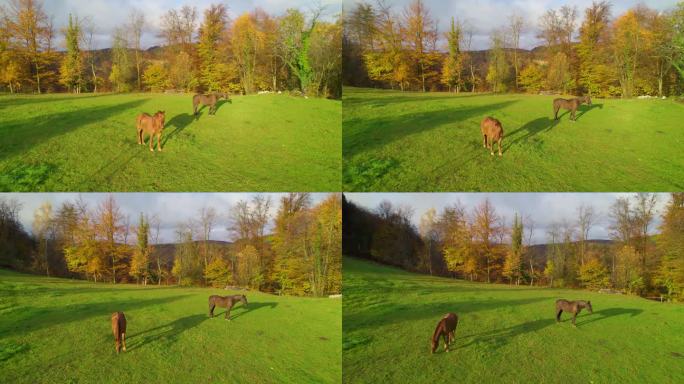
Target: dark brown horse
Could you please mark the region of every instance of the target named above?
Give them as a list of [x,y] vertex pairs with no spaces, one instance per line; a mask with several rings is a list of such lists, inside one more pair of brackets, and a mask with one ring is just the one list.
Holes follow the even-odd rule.
[[556,321],[560,323],[560,318],[563,311],[569,312],[573,314],[572,323],[574,327],[576,318],[580,311],[584,308],[588,309],[589,313],[594,313],[590,301],[570,301],[562,299],[556,300]]
[[592,105],[591,97],[587,96],[577,98],[569,99],[565,99],[559,98],[555,99],[553,103],[554,113],[554,119],[558,121],[558,113],[561,108],[571,111],[571,120],[576,122],[576,112],[580,105],[584,103],[585,104]]
[[155,135],[157,138],[157,150],[162,152],[160,141],[165,122],[165,111],[158,111],[152,116],[146,113],[140,114],[137,118],[137,134],[138,144],[144,144],[144,138],[145,134],[150,134],[149,143],[149,147],[150,151],[153,151],[153,139]]
[[499,156],[502,156],[502,143],[504,132],[500,121],[491,117],[486,117],[481,123],[481,131],[483,138],[483,146],[489,149],[491,155],[494,155],[493,147],[493,143],[496,141],[498,144],[498,152]]
[[227,93],[212,93],[210,94],[197,94],[193,96],[193,105],[194,115],[197,116],[198,114],[198,106],[201,104],[205,106],[209,106],[209,114],[211,115],[215,114],[216,110],[216,105],[219,99],[224,98],[230,102],[230,99]]
[[444,341],[444,347],[446,352],[450,352],[449,351],[448,345],[455,340],[455,333],[456,327],[458,323],[458,316],[454,313],[447,313],[439,322],[433,334],[431,341],[431,353],[435,353],[438,347],[440,337],[443,337]]
[[245,295],[220,296],[216,295],[209,296],[209,317],[213,318],[213,311],[216,306],[222,307],[226,307],[225,319],[230,321],[230,311],[233,306],[238,302],[242,302],[246,308],[248,303]]
[[117,354],[121,351],[121,346],[123,343],[123,351],[126,351],[125,337],[126,329],[126,320],[125,316],[123,312],[114,312],[111,316],[112,331],[114,335],[115,339],[115,347]]

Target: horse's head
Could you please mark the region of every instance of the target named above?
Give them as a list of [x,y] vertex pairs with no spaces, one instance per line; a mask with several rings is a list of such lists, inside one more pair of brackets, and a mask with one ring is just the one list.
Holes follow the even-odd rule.
[[160,128],[162,129],[164,128],[165,120],[165,111],[157,111],[155,114],[155,118],[159,124]]

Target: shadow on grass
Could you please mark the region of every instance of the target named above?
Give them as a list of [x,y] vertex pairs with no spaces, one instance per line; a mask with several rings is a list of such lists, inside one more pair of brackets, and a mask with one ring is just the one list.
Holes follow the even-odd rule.
[[352,330],[375,327],[381,325],[397,324],[405,322],[434,318],[436,323],[443,314],[449,312],[455,312],[460,316],[485,311],[530,304],[549,300],[545,297],[533,297],[529,298],[507,300],[485,299],[466,300],[460,301],[456,300],[450,301],[428,303],[386,304],[380,303],[372,307],[372,311],[359,311],[345,316],[345,328]]
[[342,101],[345,108],[352,108],[361,106],[372,107],[370,108],[390,106],[405,103],[410,103],[436,101],[444,101],[457,100],[475,97],[485,96],[488,94],[460,94],[438,93],[437,95],[415,96],[414,93],[408,93],[405,95],[394,93],[389,94],[381,94],[375,97],[356,97],[352,96],[343,98]]
[[[519,128],[509,133],[505,134],[504,141],[504,152],[508,151],[512,147],[521,142],[526,142],[541,133],[549,131],[556,126],[559,122],[547,117],[543,117],[532,120]],[[508,145],[506,138],[511,137],[508,141]]]
[[12,95],[8,95],[5,97],[0,97],[0,110],[7,108],[11,108],[26,105],[45,103],[86,99],[90,99],[107,96],[112,96],[113,94],[104,93],[106,94],[90,94],[82,96],[63,96],[55,97],[52,95],[48,97],[48,94],[40,95],[16,94]]
[[[37,114],[30,118],[18,121],[12,121],[0,128],[0,133],[3,137],[0,147],[0,159],[8,158],[16,154],[20,154],[41,143],[53,137],[65,134],[86,125],[94,123],[105,123],[111,116],[116,115],[137,107],[146,102],[147,98],[114,105],[93,107],[46,115]],[[134,137],[135,121],[132,117],[130,135]],[[105,149],[108,144],[103,144]],[[98,135],[94,131],[92,135]]]
[[[215,115],[221,107],[223,105],[227,103],[232,104],[232,99],[224,100],[226,99],[221,99],[216,102],[215,110],[213,114],[207,114],[210,115]],[[198,109],[197,110],[197,114],[193,117],[197,120],[203,115],[203,111],[206,107],[207,110],[210,107],[206,105],[200,105]]]
[[[396,114],[367,119],[352,119],[346,123],[344,128],[346,132],[343,136],[343,156],[347,158],[371,150],[384,147],[394,141],[400,140],[408,136],[430,130],[448,123],[455,123],[473,118],[479,118],[514,104],[518,100],[511,100],[502,102],[471,107],[455,108],[448,108],[411,114]],[[479,122],[473,125],[474,135],[479,135]]]
[[181,133],[187,126],[193,122],[194,116],[190,114],[186,113],[182,113],[173,117],[173,118],[165,123],[165,129],[168,129],[170,127],[174,127],[174,130],[167,134],[163,135],[162,143],[162,147],[166,146],[167,141],[173,138]]
[[[256,303],[249,303],[247,307],[246,307],[241,304],[232,308],[230,318],[232,320],[236,319],[246,314],[248,314],[258,309],[268,307],[272,309],[276,307],[278,304],[274,302],[258,302]],[[214,318],[219,317],[224,318],[226,311],[224,311],[214,314]],[[236,313],[236,311],[241,309],[243,310]]]
[[[593,314],[586,313],[589,316],[581,316],[587,319],[581,322],[576,321],[576,326],[584,325],[609,318],[617,316],[629,315],[629,317],[633,317],[639,315],[644,311],[640,309],[626,308],[608,308],[597,311],[594,311]],[[580,317],[578,315],[578,320]]]
[[[4,334],[25,334],[46,328],[63,326],[72,322],[82,321],[94,317],[106,317],[105,326],[109,320],[109,315],[116,311],[121,311],[125,313],[129,311],[147,307],[167,304],[188,296],[187,294],[144,300],[112,300],[104,302],[48,307],[37,307],[23,306],[14,311],[18,316],[12,320],[12,326],[0,331],[0,338]],[[8,314],[3,314],[4,317],[8,317]]]
[[[583,115],[589,111],[590,111],[595,108],[603,109],[603,104],[597,104],[595,103],[591,105],[580,105],[578,108],[577,112],[575,116],[576,120],[583,116]],[[571,114],[569,110],[563,110],[563,112],[558,116],[558,120],[561,120],[563,116]]]
[[[548,319],[540,319],[519,324],[508,327],[480,333],[472,335],[459,336],[458,327],[456,331],[456,340],[453,345],[457,348],[465,348],[474,344],[482,345],[487,349],[497,349],[511,342],[513,338],[530,332],[535,333],[555,323],[554,319],[550,318]],[[457,343],[459,339],[471,339],[464,344]]]
[[130,350],[134,350],[142,347],[147,344],[159,341],[171,342],[175,342],[180,334],[186,331],[196,327],[208,318],[204,315],[196,314],[177,319],[169,323],[149,329],[143,331],[138,333],[134,333],[126,338],[127,344],[129,340],[133,341],[126,348]]

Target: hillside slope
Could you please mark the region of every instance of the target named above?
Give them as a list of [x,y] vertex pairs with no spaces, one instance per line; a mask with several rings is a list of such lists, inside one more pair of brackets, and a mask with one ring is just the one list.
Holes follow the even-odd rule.
[[[491,285],[414,274],[352,258],[344,258],[343,347],[343,382],[348,383],[389,382],[425,383],[447,382],[470,383],[590,382],[603,383],[684,382],[684,306],[654,302],[634,297],[601,294],[585,291]],[[442,347],[432,356],[429,351],[430,338],[440,317],[449,311],[458,313],[460,319],[451,353],[444,353]],[[559,325],[554,320],[555,300],[559,298],[592,300],[594,314],[584,311],[577,317],[577,327],[573,329],[569,316],[564,314]]]

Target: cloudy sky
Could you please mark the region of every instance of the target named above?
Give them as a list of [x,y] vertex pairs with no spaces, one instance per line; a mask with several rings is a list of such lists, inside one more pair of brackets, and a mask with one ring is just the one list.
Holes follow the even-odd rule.
[[[325,19],[331,19],[341,12],[342,0],[194,0],[190,1],[186,0],[43,0],[45,10],[48,15],[54,17],[54,26],[58,36],[57,43],[61,47],[64,41],[63,36],[59,31],[66,26],[69,13],[76,15],[80,18],[88,17],[92,19],[96,28],[97,35],[95,36],[96,48],[107,48],[111,46],[111,35],[115,28],[128,22],[128,16],[133,9],[138,9],[145,14],[147,25],[142,40],[143,47],[148,48],[155,45],[160,45],[161,41],[156,36],[161,24],[161,16],[171,9],[177,9],[186,4],[197,7],[201,22],[201,13],[213,3],[222,3],[227,6],[231,19],[235,19],[240,14],[251,11],[258,7],[274,15],[283,14],[287,8],[296,8],[308,13],[311,9],[316,8],[319,4],[325,6]],[[10,0],[0,0],[0,4],[6,4]]]
[[[632,198],[635,194],[607,193],[344,193],[347,199],[364,207],[373,210],[385,199],[396,205],[407,205],[414,208],[413,223],[417,226],[420,220],[421,215],[431,208],[435,208],[438,213],[446,206],[459,202],[466,207],[469,213],[474,207],[487,198],[492,202],[498,214],[506,216],[506,223],[511,224],[515,211],[524,216],[530,216],[534,222],[533,243],[546,243],[546,232],[552,222],[565,219],[574,220],[579,206],[584,203],[592,205],[598,216],[598,221],[591,231],[589,238],[594,239],[609,239],[609,233],[608,226],[610,221],[608,215],[610,205],[620,196]],[[660,215],[669,200],[669,194],[658,194],[658,214],[651,229],[656,229],[661,221]]]
[[[113,193],[120,207],[123,214],[130,216],[131,225],[136,225],[141,212],[150,216],[155,215],[160,218],[160,242],[175,242],[175,230],[177,225],[197,217],[200,210],[204,207],[214,207],[220,216],[211,237],[215,240],[230,241],[230,235],[226,229],[230,224],[229,213],[232,206],[238,201],[251,199],[254,195],[247,193]],[[0,199],[14,199],[21,203],[20,219],[25,228],[30,231],[32,226],[34,212],[45,202],[51,202],[54,211],[65,201],[76,201],[80,197],[87,202],[90,208],[94,209],[109,194],[101,193],[0,193]],[[279,206],[280,199],[284,194],[276,193],[263,194],[271,197],[271,212],[274,216]],[[311,194],[313,205],[325,199],[329,195],[324,193]]]
[[[584,10],[595,0],[477,0],[473,1],[461,0],[425,0],[433,17],[437,19],[440,32],[445,32],[449,27],[451,17],[466,21],[473,30],[473,49],[485,49],[489,47],[489,36],[492,30],[505,26],[508,22],[509,15],[516,13],[525,19],[526,30],[521,36],[521,47],[528,49],[540,45],[541,41],[536,38],[536,30],[539,18],[549,9],[558,9],[564,5],[577,6],[578,10],[578,25],[583,18]],[[616,16],[639,3],[643,3],[654,9],[663,10],[671,8],[676,4],[678,0],[610,0],[612,7],[612,15]],[[396,13],[401,14],[405,6],[413,0],[387,0],[387,4],[391,4]],[[345,9],[350,8],[360,0],[344,0]],[[369,3],[374,4],[376,0],[364,0]]]

